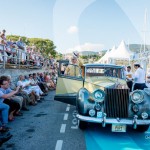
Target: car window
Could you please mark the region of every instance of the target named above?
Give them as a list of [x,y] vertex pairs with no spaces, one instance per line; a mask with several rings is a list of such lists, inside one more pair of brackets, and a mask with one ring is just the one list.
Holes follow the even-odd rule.
[[60,69],[61,75],[64,75],[66,69],[68,65],[67,63],[61,63]]
[[[81,74],[81,68],[78,66],[70,64],[67,64],[64,69],[63,75],[64,74],[66,76],[74,77],[81,78],[82,77]],[[64,66],[63,65],[63,67],[64,67]]]
[[102,68],[87,68],[86,71],[86,75],[87,79],[89,77],[97,76],[98,77],[103,76],[112,77],[119,78],[123,78],[122,70],[119,68],[107,68],[109,67],[105,68],[104,67]]

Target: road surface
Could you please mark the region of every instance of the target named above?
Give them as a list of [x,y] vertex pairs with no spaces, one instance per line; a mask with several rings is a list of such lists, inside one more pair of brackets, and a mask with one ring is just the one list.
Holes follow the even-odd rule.
[[139,133],[129,128],[126,133],[111,133],[111,126],[107,125],[106,128],[102,128],[100,124],[89,124],[88,128],[84,132],[78,129],[76,116],[76,112],[75,107],[70,105],[55,101],[54,100],[55,91],[51,91],[42,103],[38,103],[38,106],[29,106],[30,112],[25,112],[24,110],[24,115],[21,117],[16,117],[15,121],[8,124],[12,128],[11,132],[13,135],[12,139],[10,140],[1,147],[0,146],[0,150],[87,150],[146,150],[150,150],[150,129],[145,133]]

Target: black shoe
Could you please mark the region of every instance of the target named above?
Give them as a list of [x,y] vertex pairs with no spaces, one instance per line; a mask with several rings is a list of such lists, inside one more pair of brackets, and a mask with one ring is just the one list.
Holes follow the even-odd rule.
[[0,131],[2,134],[8,132],[11,128],[5,126],[4,125]]
[[7,142],[10,138],[11,140],[12,135],[11,134],[7,135],[9,134],[1,136],[0,137],[0,147],[3,143]]
[[44,97],[41,97],[40,100],[44,100]]

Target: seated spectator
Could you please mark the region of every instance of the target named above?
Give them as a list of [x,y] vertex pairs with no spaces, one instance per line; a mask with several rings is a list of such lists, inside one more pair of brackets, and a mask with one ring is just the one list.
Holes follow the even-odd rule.
[[44,82],[44,77],[43,73],[37,73],[37,80],[41,83],[42,83],[45,88],[45,92],[48,92],[48,88],[49,89],[45,81]]
[[[19,102],[21,109],[26,111],[30,110],[27,108],[27,105],[29,98],[26,93],[22,91],[22,90],[21,86],[18,92],[19,93],[14,94],[17,95],[13,98],[21,99],[22,101],[22,102],[21,104],[19,100]],[[16,86],[12,81],[11,83],[11,76],[8,76],[8,80],[10,87],[11,90],[16,90],[17,87]]]
[[57,77],[58,77],[56,73],[54,72],[52,72],[52,79],[55,85],[56,85],[57,81]]
[[29,104],[33,105],[37,105],[35,104],[37,103],[35,98],[35,94],[33,90],[29,88],[30,84],[27,80],[25,80],[24,76],[20,75],[19,78],[18,83],[17,81],[17,86],[21,86],[22,87],[21,91],[27,94],[26,95],[26,96],[28,100]]
[[11,41],[11,46],[10,44],[12,55],[11,63],[15,64],[16,62],[17,64],[17,49],[18,47],[16,43],[17,42]]
[[40,87],[44,94],[45,92],[46,94],[47,90],[44,83],[42,82],[41,81],[39,77],[38,79],[38,75],[37,77],[36,73],[33,73],[33,79],[38,86]]
[[51,88],[56,89],[56,87],[53,81],[52,80],[52,79],[49,73],[46,73],[44,79],[47,84],[47,86],[49,86]]
[[3,103],[2,100],[2,96],[3,94],[0,90],[0,105],[1,117],[2,121],[1,119],[2,124],[0,128],[0,131],[3,130],[4,126],[5,128],[8,123],[8,117],[9,109],[9,105]]
[[20,87],[18,86],[15,91],[14,91],[9,88],[9,84],[7,76],[1,76],[0,79],[0,88],[1,86],[0,91],[0,99],[1,103],[3,103],[9,105],[10,109],[9,110],[9,117],[8,117],[10,121],[14,120],[14,113],[17,113],[19,111],[20,107],[21,106],[17,103],[11,100],[10,98],[15,95],[18,91]]
[[[20,105],[20,109],[13,114],[16,116],[22,116],[22,113],[19,111],[22,109],[23,103],[23,97],[18,95],[17,96],[17,92],[16,94],[10,97],[10,101],[11,100],[19,104]],[[9,88],[12,90],[10,87],[11,83],[10,84],[11,76],[0,76],[3,77],[7,77],[7,79],[9,83]],[[16,89],[15,88],[15,90],[16,90]]]
[[27,79],[18,82],[17,85],[21,85],[22,83],[22,87],[24,91],[28,92],[29,95],[32,91],[33,94],[33,91],[36,97],[36,101],[40,102],[40,97],[41,99],[40,95],[44,94],[43,93],[39,87],[40,86],[38,86],[34,83],[33,76],[31,73],[29,76],[29,79],[25,78]]
[[31,74],[29,74],[29,80],[30,84],[29,88],[31,89],[36,93],[37,97],[37,101],[40,101],[40,97],[41,99],[40,95],[41,96],[44,94],[40,88],[35,81],[34,82],[33,75]]

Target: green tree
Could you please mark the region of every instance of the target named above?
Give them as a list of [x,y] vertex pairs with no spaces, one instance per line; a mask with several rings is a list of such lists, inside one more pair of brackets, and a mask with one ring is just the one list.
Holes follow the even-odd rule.
[[[50,39],[35,38],[29,38],[22,36],[21,36],[24,43],[26,43],[26,45],[33,46],[33,44],[36,48],[36,50],[40,50],[40,51],[42,54],[44,56],[48,58],[49,58],[49,56],[57,57],[56,56],[57,54],[56,47],[53,42],[54,41],[48,40]],[[18,40],[20,36],[16,35],[9,35],[8,34],[7,39],[10,39],[14,41],[18,41]]]

